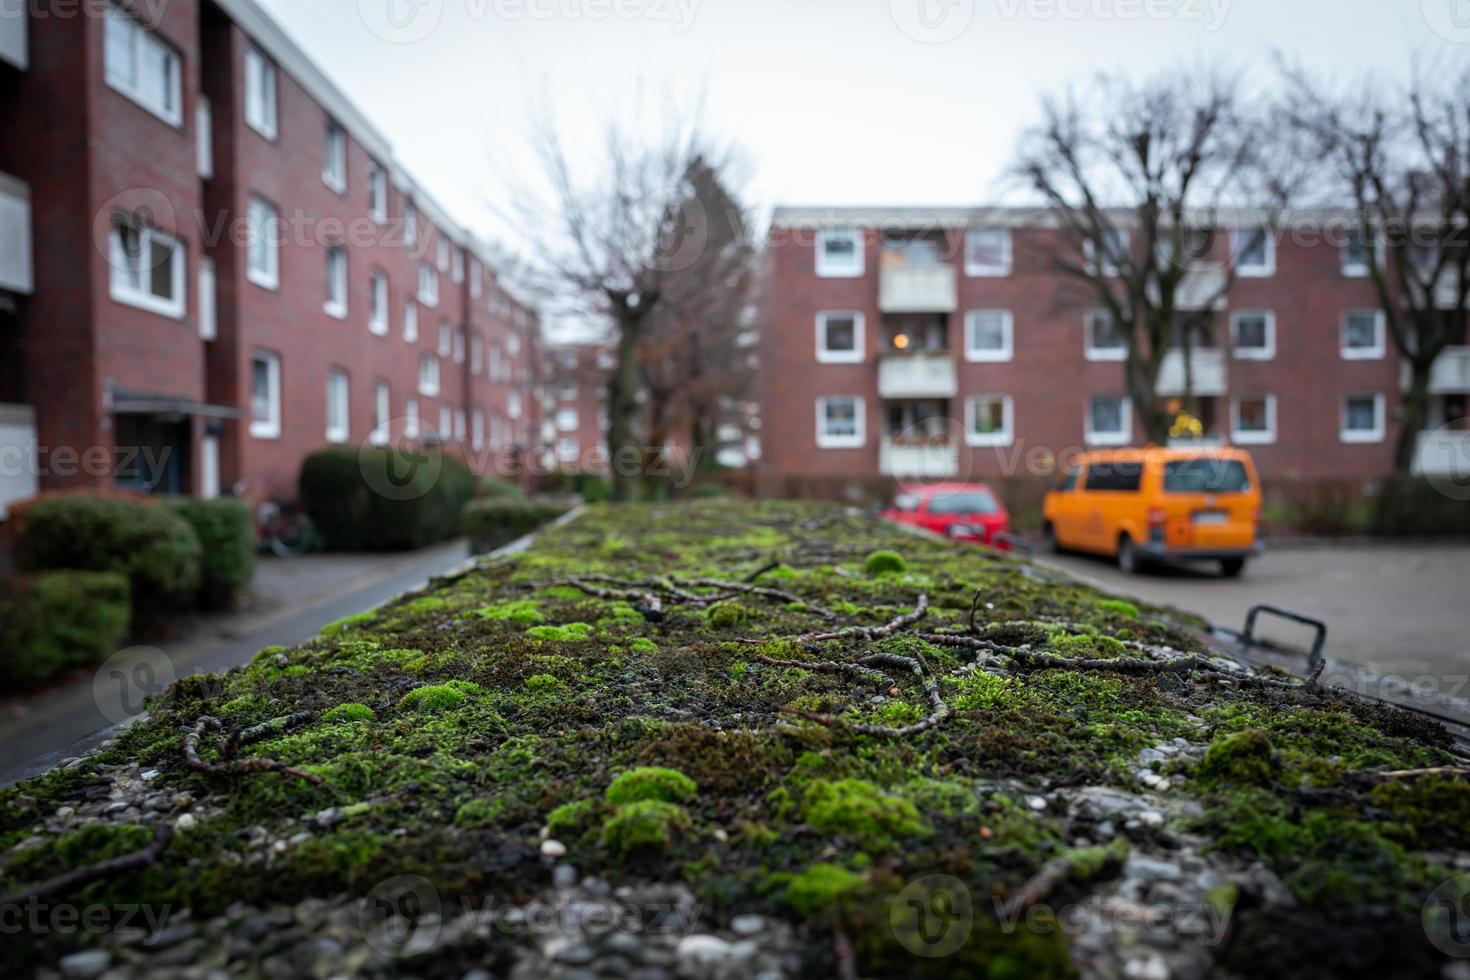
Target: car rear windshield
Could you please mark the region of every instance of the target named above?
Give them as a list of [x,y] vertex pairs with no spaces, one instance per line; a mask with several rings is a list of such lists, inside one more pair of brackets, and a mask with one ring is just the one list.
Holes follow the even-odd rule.
[[1206,458],[1165,463],[1164,488],[1165,492],[1190,493],[1233,493],[1246,492],[1251,489],[1250,478],[1244,465],[1240,460],[1212,459]]
[[981,490],[935,494],[930,503],[930,512],[934,514],[993,514],[998,512],[999,508],[993,496],[988,492]]
[[1117,462],[1093,462],[1087,470],[1086,487],[1087,491],[1124,492],[1135,492],[1139,490],[1143,468],[1142,463],[1129,461]]

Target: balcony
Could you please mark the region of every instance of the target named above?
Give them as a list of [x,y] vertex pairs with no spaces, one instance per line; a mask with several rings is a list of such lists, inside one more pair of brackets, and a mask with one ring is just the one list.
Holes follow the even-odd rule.
[[10,9],[0,10],[0,61],[4,61],[20,69],[27,69],[28,63],[27,28],[28,24],[27,3],[21,2],[0,5]]
[[[1227,307],[1226,290],[1226,274],[1224,269],[1217,266],[1202,264],[1188,270],[1176,287],[1174,298],[1175,309],[1189,311],[1209,309],[1222,310]],[[1150,297],[1153,302],[1158,303],[1158,289],[1152,282],[1149,286]]]
[[957,477],[959,471],[957,447],[947,441],[913,441],[888,437],[880,443],[880,475],[903,479],[948,479]]
[[1156,385],[1156,394],[1168,397],[1190,395],[1206,397],[1220,396],[1226,394],[1228,375],[1225,351],[1213,348],[1197,348],[1192,350],[1190,359],[1191,377],[1190,391],[1186,393],[1183,350],[1172,350],[1167,353],[1162,363]]
[[878,393],[882,399],[946,399],[955,397],[958,392],[955,356],[942,352],[920,352],[910,353],[888,352],[881,355],[879,362]]
[[909,265],[890,261],[886,255],[880,269],[879,306],[882,313],[954,313],[958,307],[956,269],[950,265]]
[[1420,434],[1411,472],[1417,475],[1432,477],[1450,478],[1459,487],[1463,487],[1470,479],[1470,432],[1441,429]]
[[1436,395],[1470,393],[1470,346],[1445,347],[1432,366],[1430,381],[1430,393]]
[[27,184],[0,171],[0,290],[28,294],[33,292],[32,239],[30,194]]

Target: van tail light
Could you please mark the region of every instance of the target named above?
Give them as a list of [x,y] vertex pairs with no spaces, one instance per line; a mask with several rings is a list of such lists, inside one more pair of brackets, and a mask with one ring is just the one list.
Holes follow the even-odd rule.
[[1164,510],[1157,508],[1150,508],[1147,513],[1147,521],[1150,527],[1163,527],[1166,523],[1166,516]]

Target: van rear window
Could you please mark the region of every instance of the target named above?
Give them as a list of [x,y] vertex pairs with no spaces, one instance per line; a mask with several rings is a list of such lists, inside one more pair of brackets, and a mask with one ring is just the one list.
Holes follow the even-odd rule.
[[1164,473],[1164,488],[1165,492],[1188,493],[1233,493],[1246,492],[1251,489],[1250,479],[1244,464],[1237,460],[1204,458],[1166,463]]

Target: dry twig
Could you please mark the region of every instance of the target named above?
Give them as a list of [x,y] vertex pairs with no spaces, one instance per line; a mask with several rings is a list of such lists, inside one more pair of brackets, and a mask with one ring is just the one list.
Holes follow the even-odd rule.
[[202,716],[185,736],[183,750],[186,764],[189,768],[208,774],[250,774],[258,772],[275,772],[319,785],[322,781],[321,777],[283,764],[273,759],[261,757],[241,760],[228,760],[222,755],[222,762],[212,764],[202,759],[199,753],[199,745],[205,733],[222,728],[219,720],[211,716]]
[[152,841],[142,849],[127,854],[93,863],[53,877],[22,891],[0,896],[0,908],[11,906],[23,906],[35,901],[51,898],[78,890],[93,882],[151,865],[161,858],[173,836],[173,823],[167,819],[160,819]]

